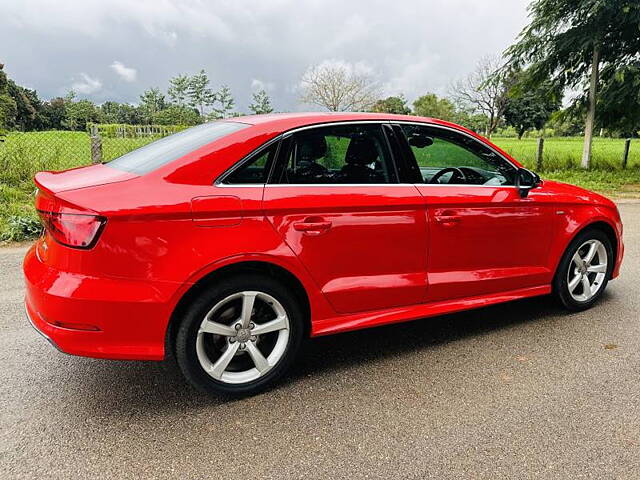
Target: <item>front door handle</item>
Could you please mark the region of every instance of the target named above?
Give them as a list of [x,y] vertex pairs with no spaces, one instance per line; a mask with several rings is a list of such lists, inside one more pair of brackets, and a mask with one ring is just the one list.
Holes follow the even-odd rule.
[[293,223],[293,228],[298,231],[311,235],[317,235],[327,231],[331,228],[333,222],[317,219],[307,219],[300,222]]
[[444,225],[453,225],[459,223],[461,220],[461,216],[453,214],[446,212],[446,214],[439,215],[435,216],[435,222]]

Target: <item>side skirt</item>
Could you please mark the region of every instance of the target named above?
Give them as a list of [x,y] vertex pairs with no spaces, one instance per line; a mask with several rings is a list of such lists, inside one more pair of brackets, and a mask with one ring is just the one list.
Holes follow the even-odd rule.
[[424,304],[378,311],[339,316],[319,321],[312,322],[311,336],[318,336],[361,329],[413,320],[477,308],[519,299],[549,294],[552,290],[551,285],[543,285],[493,294]]

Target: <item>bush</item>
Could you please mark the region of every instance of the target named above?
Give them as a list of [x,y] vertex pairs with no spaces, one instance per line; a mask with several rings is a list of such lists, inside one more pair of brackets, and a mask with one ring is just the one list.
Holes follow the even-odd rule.
[[31,216],[17,216],[15,215],[8,218],[7,225],[2,234],[2,241],[22,241],[32,239],[37,237],[42,233],[43,229],[42,225],[38,219]]

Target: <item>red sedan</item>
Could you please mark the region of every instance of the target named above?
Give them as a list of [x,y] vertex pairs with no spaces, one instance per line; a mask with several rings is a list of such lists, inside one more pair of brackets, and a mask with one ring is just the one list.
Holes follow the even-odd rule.
[[292,364],[304,338],[405,321],[551,293],[569,310],[587,309],[598,300],[610,279],[617,277],[623,255],[622,224],[614,202],[578,187],[540,179],[490,142],[459,126],[427,118],[373,114],[319,114],[315,113],[245,117],[200,125],[157,141],[106,164],[36,175],[36,204],[46,231],[27,254],[24,263],[27,314],[32,324],[60,350],[73,355],[119,359],[161,360],[174,355],[187,380],[206,392],[241,394],[256,392],[281,377]]

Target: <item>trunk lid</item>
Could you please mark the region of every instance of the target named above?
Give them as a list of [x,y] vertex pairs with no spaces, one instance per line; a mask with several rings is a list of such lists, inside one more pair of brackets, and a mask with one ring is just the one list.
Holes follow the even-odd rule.
[[89,187],[125,181],[139,176],[130,172],[121,171],[101,164],[98,164],[57,172],[46,171],[37,173],[33,179],[39,189],[52,194]]

